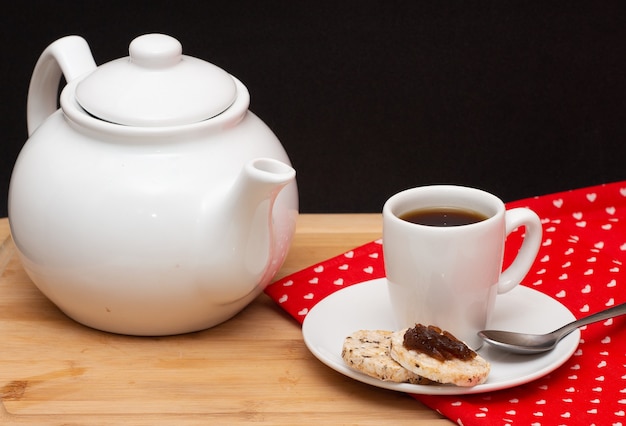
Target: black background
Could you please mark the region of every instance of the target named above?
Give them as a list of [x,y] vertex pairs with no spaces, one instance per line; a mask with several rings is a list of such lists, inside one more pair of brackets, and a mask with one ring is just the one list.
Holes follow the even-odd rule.
[[251,92],[251,109],[271,127],[283,143],[297,171],[302,212],[379,212],[387,197],[407,187],[433,183],[455,183],[479,187],[495,193],[506,201],[626,178],[626,7],[619,2],[597,2],[317,1],[225,1],[75,2],[59,0],[52,2],[5,2],[0,13],[0,34],[2,41],[0,119],[0,216],[6,216],[6,198],[11,168],[27,136],[25,117],[28,83],[36,60],[47,45],[63,35],[79,34],[89,42],[97,64],[127,55],[128,43],[137,35],[159,31],[180,39],[185,53],[215,63],[243,81]]

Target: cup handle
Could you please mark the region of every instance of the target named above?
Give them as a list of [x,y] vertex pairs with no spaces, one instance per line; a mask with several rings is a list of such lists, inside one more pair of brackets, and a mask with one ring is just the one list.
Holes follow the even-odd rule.
[[542,227],[540,219],[535,212],[527,208],[514,208],[516,209],[507,210],[505,215],[506,231],[507,236],[517,228],[521,226],[525,226],[525,234],[523,242],[516,257],[513,262],[507,269],[502,272],[498,285],[498,294],[502,294],[508,292],[518,285],[521,280],[525,277],[537,256],[542,239]]

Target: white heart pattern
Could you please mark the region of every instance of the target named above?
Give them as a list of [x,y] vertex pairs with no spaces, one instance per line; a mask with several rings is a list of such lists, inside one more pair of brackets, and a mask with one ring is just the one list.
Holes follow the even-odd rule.
[[[626,186],[623,182],[509,203],[506,208],[527,207],[537,211],[544,227],[544,236],[536,261],[522,283],[555,298],[580,317],[626,301],[626,280],[621,272],[626,256]],[[428,405],[460,424],[472,424],[480,421],[486,424],[535,424],[543,426],[550,424],[576,424],[576,420],[589,424],[622,425],[626,414],[626,354],[622,348],[626,335],[623,320],[608,319],[600,323],[581,328],[581,341],[574,354],[559,370],[517,388],[501,390],[494,393],[428,399]],[[382,239],[378,239],[370,244],[348,251],[327,262],[319,263],[270,285],[266,291],[286,310],[301,322],[319,300],[331,293],[356,283],[384,276]],[[521,242],[522,232],[513,232],[507,239],[507,244]],[[504,251],[510,261],[515,252]]]

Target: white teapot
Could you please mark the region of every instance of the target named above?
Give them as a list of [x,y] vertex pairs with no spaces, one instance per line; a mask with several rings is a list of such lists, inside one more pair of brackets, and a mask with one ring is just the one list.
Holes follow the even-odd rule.
[[[281,266],[290,246],[299,209],[294,170],[284,149],[272,131],[249,109],[249,93],[242,83],[215,65],[183,54],[179,41],[163,34],[148,34],[131,41],[128,56],[96,67],[86,40],[75,35],[59,39],[45,49],[34,68],[29,90],[27,112],[29,137],[15,164],[9,191],[9,217],[12,234],[25,270],[40,290],[68,316],[95,329],[131,335],[168,335],[207,329],[232,317],[259,295]],[[61,93],[57,110],[58,91],[62,74],[67,82]]]

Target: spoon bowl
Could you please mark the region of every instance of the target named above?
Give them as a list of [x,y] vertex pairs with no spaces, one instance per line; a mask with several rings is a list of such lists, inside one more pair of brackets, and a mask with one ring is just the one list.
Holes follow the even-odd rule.
[[577,328],[599,321],[621,315],[626,314],[626,303],[621,304],[572,322],[556,330],[546,334],[533,334],[496,330],[483,330],[477,333],[484,341],[504,350],[520,354],[534,354],[548,351],[554,348],[559,341],[568,335]]

